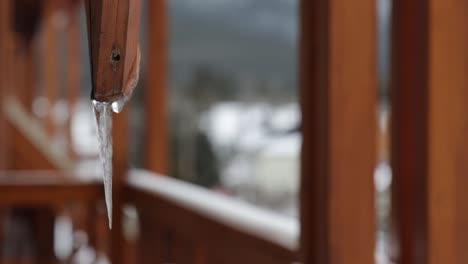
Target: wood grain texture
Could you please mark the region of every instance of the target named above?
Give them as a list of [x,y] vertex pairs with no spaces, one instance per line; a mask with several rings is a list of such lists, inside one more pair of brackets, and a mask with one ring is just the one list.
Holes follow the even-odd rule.
[[88,30],[90,53],[91,58],[92,82],[93,89],[91,96],[95,100],[107,102],[117,100],[124,96],[125,92],[125,84],[129,75],[132,66],[137,58],[141,5],[141,0],[86,0],[85,4],[87,12],[88,22]]
[[429,158],[428,173],[428,264],[445,263],[468,263],[468,252],[465,247],[468,243],[468,208],[466,186],[468,186],[468,101],[468,28],[463,25],[468,25],[468,1],[452,0],[431,0],[429,8],[429,78],[428,82],[429,96],[429,128],[428,151]]
[[303,146],[301,158],[302,169],[301,176],[301,262],[306,263],[374,263],[374,249],[375,223],[373,172],[375,167],[376,151],[376,35],[375,2],[370,0],[355,2],[337,0],[301,1],[301,84],[301,99],[303,122]]
[[168,165],[169,159],[168,144],[169,140],[168,131],[168,113],[167,104],[168,100],[167,81],[167,29],[168,25],[167,8],[167,4],[166,0],[160,0],[156,1],[147,1],[148,17],[148,38],[147,63],[146,81],[144,95],[145,119],[145,168],[154,172],[168,174]]

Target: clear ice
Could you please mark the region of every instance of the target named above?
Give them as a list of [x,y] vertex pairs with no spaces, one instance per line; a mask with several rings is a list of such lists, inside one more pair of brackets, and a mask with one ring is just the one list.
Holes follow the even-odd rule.
[[118,113],[120,113],[123,109],[123,108],[128,100],[129,100],[129,97],[127,96],[123,96],[122,98],[112,103],[111,105],[113,112]]
[[120,113],[129,99],[129,96],[125,96],[120,99],[111,103],[92,100],[97,127],[100,159],[103,166],[103,178],[105,194],[105,199],[107,210],[109,224],[109,228],[112,228],[112,162],[113,151],[112,140],[112,111],[116,113]]
[[103,165],[103,178],[105,194],[105,202],[106,202],[109,225],[110,230],[112,227],[112,157],[113,153],[112,142],[112,107],[110,103],[100,102],[93,100],[94,111],[96,119],[99,147],[99,154],[101,162]]

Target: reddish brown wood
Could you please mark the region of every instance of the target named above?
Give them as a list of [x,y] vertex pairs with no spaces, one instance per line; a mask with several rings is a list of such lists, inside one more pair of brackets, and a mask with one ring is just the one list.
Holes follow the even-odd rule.
[[138,263],[146,264],[155,263],[163,263],[167,261],[167,254],[164,253],[167,246],[164,242],[163,237],[163,231],[159,222],[153,218],[151,214],[146,213],[144,210],[139,213],[139,218],[140,230],[144,230],[144,232],[140,232],[139,247]]
[[42,66],[44,75],[43,78],[43,88],[44,94],[48,101],[49,105],[49,111],[45,123],[49,136],[53,137],[55,134],[55,125],[53,115],[53,110],[58,98],[58,78],[59,68],[57,56],[58,48],[58,29],[53,16],[58,6],[59,2],[54,0],[47,0],[44,5],[44,11],[45,19],[42,24],[43,29],[42,32],[43,45],[42,50],[44,55],[43,66]]
[[297,260],[296,252],[263,238],[254,236],[240,227],[234,228],[215,220],[193,208],[187,208],[174,201],[131,187],[126,187],[125,192],[126,201],[135,205],[139,210],[142,233],[141,256],[143,258],[141,263],[159,263],[160,258],[167,262],[184,256],[179,256],[178,252],[190,252],[193,261],[196,256],[190,246],[202,245],[208,249],[209,259],[221,260],[213,263],[290,263]]
[[168,25],[167,18],[167,5],[166,0],[160,0],[156,1],[147,1],[148,19],[148,42],[146,74],[145,75],[146,79],[144,95],[144,101],[146,125],[145,130],[145,168],[152,171],[164,174],[168,173],[168,140],[167,79],[167,29]]
[[301,98],[303,118],[303,137],[301,187],[301,243],[303,263],[374,263],[374,250],[375,222],[373,174],[376,155],[376,62],[376,36],[375,1],[369,0],[354,2],[339,0],[321,0],[317,1],[301,1]]
[[392,23],[393,33],[391,103],[392,101],[392,168],[393,172],[392,189],[392,217],[395,236],[399,242],[400,256],[394,256],[399,263],[427,263],[427,184],[428,148],[427,144],[428,136],[428,42],[428,4],[424,1],[415,1],[395,0],[393,4],[393,16]]
[[468,261],[468,254],[464,247],[468,240],[468,231],[466,227],[468,207],[464,187],[468,184],[466,176],[467,166],[466,160],[468,143],[466,139],[466,133],[468,125],[468,107],[465,99],[468,95],[467,84],[468,56],[466,49],[468,42],[468,31],[459,25],[467,24],[468,20],[464,11],[467,7],[466,2],[434,0],[428,2],[412,1],[396,1],[394,8],[394,67],[393,72],[394,86],[394,111],[393,162],[395,179],[394,199],[401,254],[400,263],[464,263]]
[[453,0],[430,0],[429,5],[429,33],[428,50],[429,54],[428,95],[429,114],[428,123],[428,199],[428,264],[445,263],[468,263],[468,252],[465,247],[468,243],[468,194],[465,187],[468,186],[468,142],[467,138],[468,126],[468,50],[468,29],[462,25],[468,24],[468,17],[465,12],[468,7],[468,2]]
[[66,66],[67,70],[66,85],[67,98],[69,109],[69,116],[67,123],[68,152],[75,158],[76,154],[73,149],[71,129],[71,124],[72,118],[75,113],[75,107],[78,101],[80,94],[80,69],[82,61],[81,62],[80,41],[80,10],[77,6],[71,5],[69,8],[69,23],[67,29],[67,62]]
[[79,179],[67,177],[62,173],[54,171],[31,171],[17,172],[9,171],[0,173],[0,206],[4,207],[33,206],[50,206],[55,208],[69,201],[95,201],[103,197],[102,186],[96,182],[87,182]]
[[15,34],[19,41],[19,45],[23,47],[33,45],[32,42],[35,35],[39,27],[42,17],[42,11],[45,1],[29,0],[16,0],[12,2],[11,16],[12,30],[17,34]]
[[21,131],[7,123],[9,131],[11,131],[12,135],[10,138],[11,140],[11,150],[9,154],[13,158],[11,162],[11,168],[18,170],[56,170],[57,166],[42,153],[28,138],[23,135]]
[[36,67],[35,62],[34,45],[20,45],[20,39],[16,37],[15,46],[15,51],[14,55],[15,69],[14,83],[16,96],[17,96],[22,104],[29,113],[33,112],[32,111],[32,106],[33,98],[35,93],[35,89],[34,91],[36,81],[35,77],[35,71]]
[[32,209],[21,210],[19,214],[23,216],[30,225],[33,242],[37,251],[35,256],[37,263],[54,263],[53,241],[55,210],[57,208],[61,208],[72,203],[85,204],[94,203],[103,196],[101,185],[95,182],[84,181],[76,178],[66,177],[64,174],[51,171],[33,171],[17,172],[9,171],[0,173],[0,208],[30,208]]
[[[9,76],[8,67],[12,61],[10,56],[11,52],[9,46],[10,34],[9,30],[10,26],[9,22],[10,20],[10,0],[0,1],[0,55],[6,63],[0,63],[0,98],[4,99],[8,94],[7,87],[10,86],[10,80]],[[8,166],[8,139],[7,126],[3,111],[0,111],[0,169],[6,169]]]
[[139,26],[141,7],[141,0],[88,0],[85,2],[88,18],[88,32],[90,43],[90,48],[93,90],[91,95],[93,99],[100,101],[113,101],[120,98],[125,95],[129,95],[131,89],[126,84],[134,66],[137,62],[138,46]]

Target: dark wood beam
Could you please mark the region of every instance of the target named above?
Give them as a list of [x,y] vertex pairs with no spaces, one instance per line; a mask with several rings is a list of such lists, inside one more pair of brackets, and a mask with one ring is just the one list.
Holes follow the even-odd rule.
[[394,235],[399,244],[399,256],[391,256],[399,263],[427,263],[427,184],[428,148],[427,144],[428,136],[428,55],[428,2],[421,0],[395,0],[393,4],[392,27],[392,56],[391,95],[392,127],[391,164],[393,173],[392,188],[392,220]]
[[465,49],[468,45],[468,31],[462,25],[468,24],[468,18],[465,11],[468,6],[465,1],[447,0],[433,0],[429,1],[396,1],[394,5],[393,83],[393,137],[394,197],[396,225],[401,254],[398,263],[468,263],[468,252],[464,247],[468,242],[468,208],[466,192],[468,164],[466,160],[468,147],[466,136],[468,125],[468,105],[465,100],[468,96],[468,53]]
[[303,123],[303,146],[301,160],[302,167],[301,178],[301,262],[306,263],[374,263],[375,231],[374,186],[373,176],[376,163],[376,113],[377,109],[376,64],[376,14],[375,1],[371,0],[358,1],[328,0],[309,1],[303,0],[301,4],[300,64],[301,68],[300,92]]

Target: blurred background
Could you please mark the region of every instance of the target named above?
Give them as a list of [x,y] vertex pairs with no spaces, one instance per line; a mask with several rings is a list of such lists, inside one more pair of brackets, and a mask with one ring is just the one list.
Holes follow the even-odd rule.
[[[301,119],[298,94],[299,6],[298,0],[167,0],[165,29],[154,25],[154,8],[148,7],[148,0],[142,0],[143,10],[140,38],[142,57],[140,81],[127,107],[128,132],[114,138],[114,143],[129,142],[125,167],[132,169],[147,169],[148,154],[152,145],[147,143],[148,126],[156,129],[155,140],[165,143],[159,148],[165,157],[158,166],[166,169],[156,172],[196,185],[241,204],[275,217],[297,235],[298,214],[298,197],[300,177]],[[108,263],[113,235],[108,231],[102,200],[100,179],[103,167],[98,158],[98,146],[95,121],[90,99],[91,83],[86,18],[82,1],[48,1],[17,0],[2,2],[2,11],[10,20],[3,19],[3,48],[9,47],[9,63],[2,68],[3,74],[2,92],[11,99],[3,102],[1,161],[1,180],[5,190],[13,192],[2,212],[2,250],[5,263],[35,263],[36,257],[48,251],[53,252],[51,258],[60,263]],[[378,160],[375,171],[377,234],[376,257],[379,263],[389,263],[385,247],[388,243],[391,175],[388,144],[389,92],[390,0],[376,0],[378,19],[378,135]],[[141,231],[137,211],[133,206],[126,206],[122,218],[130,263],[134,260],[136,238]],[[150,33],[163,35],[162,46],[152,46]],[[57,192],[61,189],[68,194],[48,197],[43,191]],[[151,62],[156,51],[164,59]],[[52,241],[49,248],[41,248],[45,240]],[[101,200],[89,209],[90,199]],[[148,91],[162,89],[159,97]],[[158,76],[158,85],[150,84]],[[73,174],[72,180],[61,174]],[[80,193],[77,188],[90,189]]]

